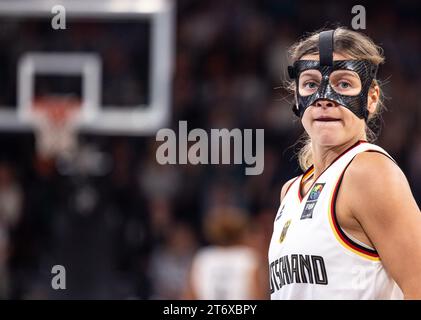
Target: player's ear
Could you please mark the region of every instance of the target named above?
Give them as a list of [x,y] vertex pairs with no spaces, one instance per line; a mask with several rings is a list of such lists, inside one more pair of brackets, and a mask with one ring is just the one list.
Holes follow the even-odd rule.
[[377,108],[380,98],[380,89],[378,85],[376,84],[375,84],[371,86],[368,93],[368,99],[367,108],[370,114],[372,114],[376,112]]

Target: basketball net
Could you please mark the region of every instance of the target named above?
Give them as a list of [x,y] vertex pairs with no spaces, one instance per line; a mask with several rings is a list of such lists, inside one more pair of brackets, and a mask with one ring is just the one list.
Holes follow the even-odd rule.
[[35,127],[36,145],[37,153],[43,158],[57,159],[57,157],[66,158],[70,158],[75,155],[77,148],[77,139],[76,130],[79,116],[81,109],[81,104],[79,99],[73,97],[57,96],[47,96],[49,97],[38,98],[34,100],[32,111],[32,116]]

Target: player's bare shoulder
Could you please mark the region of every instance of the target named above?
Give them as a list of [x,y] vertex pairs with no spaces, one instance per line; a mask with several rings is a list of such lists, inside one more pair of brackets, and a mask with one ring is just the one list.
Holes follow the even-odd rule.
[[384,182],[391,183],[402,183],[402,181],[406,182],[406,178],[404,174],[397,164],[386,155],[379,152],[363,152],[358,154],[357,154],[353,161],[351,162],[347,171],[348,180],[363,190],[366,189],[384,189]]
[[283,199],[293,183],[297,178],[298,177],[295,177],[289,180],[285,183],[284,184],[281,189],[280,196],[280,201],[281,203]]
[[342,184],[344,190],[347,190],[348,195],[347,199],[358,199],[358,201],[352,201],[352,207],[364,206],[369,202],[376,202],[400,195],[404,192],[410,192],[408,182],[404,174],[397,164],[386,155],[378,152],[362,152],[356,156],[347,169],[344,175]]

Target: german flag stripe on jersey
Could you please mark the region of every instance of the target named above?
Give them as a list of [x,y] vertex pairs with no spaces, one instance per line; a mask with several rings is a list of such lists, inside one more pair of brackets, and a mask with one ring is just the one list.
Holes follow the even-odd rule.
[[355,242],[346,235],[341,228],[338,223],[336,215],[336,201],[338,193],[339,188],[341,184],[344,174],[346,170],[352,161],[352,159],[344,169],[339,178],[334,189],[330,198],[329,213],[329,221],[334,234],[336,238],[345,248],[362,257],[374,261],[381,261],[377,251],[366,248],[362,246]]
[[298,195],[300,202],[301,202],[303,198],[300,190],[303,184],[314,172],[314,167],[312,164],[312,166],[308,168],[304,174],[303,174],[301,179],[300,182],[298,190]]
[[305,182],[314,172],[314,168],[312,165],[306,172],[303,176],[302,181],[303,182]]

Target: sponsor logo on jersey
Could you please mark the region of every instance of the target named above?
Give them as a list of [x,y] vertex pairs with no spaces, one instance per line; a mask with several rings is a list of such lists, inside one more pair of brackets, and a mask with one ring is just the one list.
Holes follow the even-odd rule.
[[309,196],[305,205],[300,220],[306,219],[311,219],[313,215],[313,211],[316,204],[325,184],[326,183],[316,183],[310,192]]
[[284,240],[286,236],[286,234],[291,223],[291,219],[287,221],[284,226],[280,236],[279,242],[282,243]]
[[275,221],[279,220],[281,217],[285,206],[284,204],[278,213],[276,217]]

